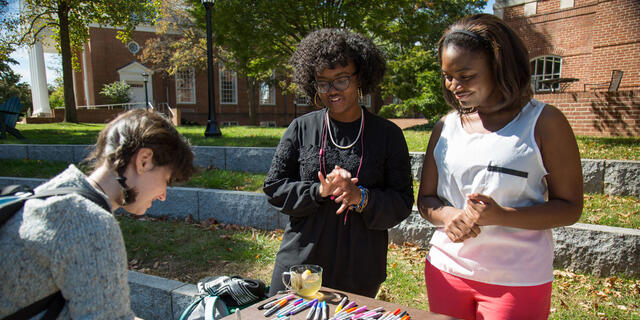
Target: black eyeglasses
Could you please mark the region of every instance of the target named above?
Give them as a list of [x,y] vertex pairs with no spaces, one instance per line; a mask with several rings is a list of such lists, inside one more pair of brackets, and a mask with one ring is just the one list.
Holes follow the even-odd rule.
[[331,87],[332,87],[339,91],[345,91],[349,86],[351,77],[357,73],[352,73],[354,74],[337,78],[331,81],[314,81],[314,86],[318,93],[324,94],[329,92]]

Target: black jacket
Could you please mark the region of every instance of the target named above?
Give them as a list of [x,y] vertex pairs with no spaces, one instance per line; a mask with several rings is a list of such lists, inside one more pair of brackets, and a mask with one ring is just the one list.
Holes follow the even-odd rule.
[[[276,260],[271,283],[271,295],[284,288],[280,275],[293,265],[307,263],[323,266],[323,286],[373,297],[386,277],[386,263],[389,229],[401,222],[410,214],[413,203],[412,179],[408,150],[402,131],[392,122],[364,110],[363,142],[358,141],[350,149],[340,149],[334,146],[327,133],[323,160],[319,155],[323,132],[324,109],[301,116],[292,122],[281,139],[263,188],[271,205],[290,217]],[[324,160],[323,174],[328,174],[337,165],[349,170],[355,178],[364,148],[364,154],[357,184],[367,188],[370,193],[368,205],[361,214],[350,210],[345,224],[345,214],[336,215],[339,205],[329,199],[320,197],[318,192],[319,184],[317,173],[321,168],[320,163]],[[334,139],[338,144],[347,145],[356,139],[361,123],[359,119],[351,123],[342,123],[330,119]]]

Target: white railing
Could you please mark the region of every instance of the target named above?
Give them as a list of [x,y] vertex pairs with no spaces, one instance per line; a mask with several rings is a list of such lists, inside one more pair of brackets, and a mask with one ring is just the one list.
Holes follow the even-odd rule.
[[[132,102],[128,103],[109,104],[95,105],[88,105],[76,106],[76,109],[97,109],[104,108],[108,109],[121,108],[128,110],[133,109],[138,109],[145,108],[145,103],[143,102]],[[153,104],[152,106],[150,102],[147,108],[150,107],[153,109]]]
[[[105,108],[107,109],[122,108],[126,110],[137,109],[141,109],[145,107],[145,102],[131,102],[129,103],[108,104],[96,105],[90,105],[76,106],[76,109],[89,109],[87,110]],[[154,110],[162,113],[166,115],[171,119],[175,116],[174,112],[168,103],[166,102],[159,103],[156,107],[149,101],[146,108]]]
[[163,113],[170,117],[172,120],[175,115],[174,112],[170,106],[168,102],[161,102],[156,106],[155,110]]

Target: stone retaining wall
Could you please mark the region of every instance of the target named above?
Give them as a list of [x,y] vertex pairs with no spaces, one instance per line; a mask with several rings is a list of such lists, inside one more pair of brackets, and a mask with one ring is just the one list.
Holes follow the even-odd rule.
[[[629,161],[590,159],[582,159],[583,183],[584,191],[588,193],[602,193],[616,195],[627,195],[640,196],[640,161]],[[269,168],[276,148],[246,147],[222,147],[194,146],[195,160],[196,165],[203,168],[212,167],[226,170],[251,172],[256,173],[266,173]],[[0,159],[24,159],[54,161],[63,161],[73,163],[79,163],[88,155],[93,146],[89,145],[36,145],[2,144],[0,148]],[[410,152],[411,163],[414,179],[419,180],[421,172],[424,153],[420,152]]]
[[[622,274],[640,278],[640,230],[584,224],[579,224],[553,229],[555,241],[555,267],[604,276]],[[183,219],[191,215],[196,222],[213,218],[222,223],[242,225],[266,230],[283,229],[289,219],[269,205],[264,194],[249,192],[208,189],[171,187],[167,189],[167,201],[163,202],[156,201],[146,214],[153,216],[166,216],[173,219]],[[412,214],[404,221],[389,231],[389,240],[396,243],[411,242],[428,249],[428,242],[436,227],[420,217],[415,207]],[[35,187],[46,180],[43,179],[0,177],[0,187],[12,184],[23,184]]]

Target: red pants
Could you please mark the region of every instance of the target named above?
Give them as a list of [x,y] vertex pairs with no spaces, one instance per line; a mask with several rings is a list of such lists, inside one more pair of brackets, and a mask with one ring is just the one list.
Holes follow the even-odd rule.
[[551,282],[535,286],[506,286],[489,284],[457,277],[433,267],[427,259],[425,265],[425,279],[428,296],[430,311],[463,319],[547,319],[549,315],[552,286]]

